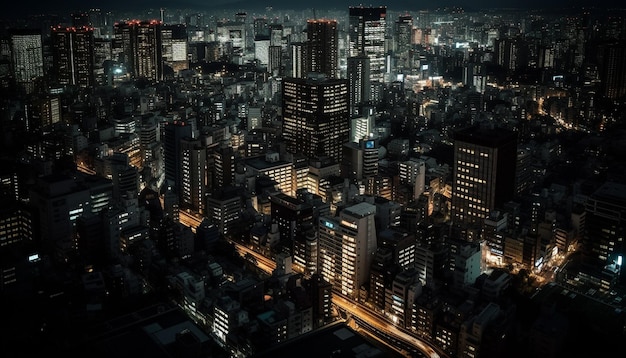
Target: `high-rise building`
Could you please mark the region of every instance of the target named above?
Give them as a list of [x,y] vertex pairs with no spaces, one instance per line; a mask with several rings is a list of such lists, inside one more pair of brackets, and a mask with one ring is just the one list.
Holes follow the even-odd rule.
[[282,103],[283,115],[283,135],[287,152],[295,154],[302,154],[310,158],[324,156],[328,156],[341,163],[343,144],[349,140],[348,100],[348,85],[347,80],[339,79],[328,79],[319,73],[306,79],[288,78],[283,81],[283,99]]
[[181,182],[182,177],[180,168],[181,158],[181,140],[184,138],[192,138],[192,126],[180,121],[175,122],[169,122],[162,126],[163,133],[161,137],[163,140],[163,145],[164,165],[165,179],[169,181],[169,185],[175,188],[175,192],[178,192],[178,188]]
[[515,166],[517,154],[517,133],[501,128],[489,128],[478,126],[473,126],[458,130],[454,134],[453,190],[452,195],[452,212],[454,223],[458,225],[469,224],[480,224],[494,210],[513,198],[515,191]]
[[51,33],[53,60],[53,66],[55,77],[58,83],[62,85],[71,85],[86,88],[94,86],[94,41],[93,28],[89,27],[64,27],[58,26],[52,28]]
[[320,272],[326,281],[329,281],[335,290],[352,299],[358,299],[361,287],[369,280],[370,268],[377,246],[375,222],[376,206],[363,202],[343,209],[337,217],[321,217],[319,221],[319,266]]
[[295,239],[298,236],[304,236],[305,232],[313,227],[313,207],[309,204],[300,199],[288,195],[283,193],[275,193],[270,195],[272,222],[277,224],[280,231],[280,235],[281,241],[288,243]]
[[238,224],[241,214],[242,206],[242,202],[240,194],[237,188],[233,187],[223,187],[225,188],[220,188],[212,193],[207,197],[207,213],[206,215],[219,229],[220,234],[225,235],[232,233]]
[[401,61],[401,65],[405,66],[409,66],[410,52],[412,45],[413,17],[409,14],[401,14],[395,24],[395,32],[397,47],[396,45],[398,56]]
[[308,65],[308,49],[306,43],[302,42],[292,42],[290,46],[291,52],[291,77],[296,78],[306,78]]
[[176,24],[172,25],[163,25],[162,30],[162,51],[163,61],[176,72],[187,69],[189,63],[187,55],[188,51],[187,49],[188,45],[187,38],[188,38],[186,25],[181,24]]
[[[586,263],[598,270],[596,276],[600,276],[600,272],[604,271],[604,280],[599,280],[607,282],[599,287],[608,291],[618,278],[624,280],[623,260],[626,255],[626,246],[624,238],[626,231],[626,185],[615,182],[606,182],[591,194],[585,203],[585,218],[582,241],[582,250]],[[608,279],[608,270],[613,271],[613,279]]]
[[24,89],[26,93],[32,93],[36,87],[36,81],[40,79],[44,76],[44,72],[43,49],[41,32],[39,30],[25,29],[12,29],[10,32],[10,43],[15,82],[18,86]]
[[162,23],[156,20],[146,21],[133,20],[128,22],[119,22],[114,25],[114,31],[115,35],[113,43],[113,52],[118,55],[117,60],[125,66],[126,71],[136,78],[144,78],[154,81],[159,81],[163,79],[162,32]]
[[385,46],[386,24],[386,7],[370,7],[357,6],[349,8],[349,57],[362,56],[367,56],[370,61],[370,77],[371,81],[384,82],[385,66]]
[[623,98],[626,94],[626,41],[622,40],[621,42],[614,42],[602,47],[599,49],[602,53],[600,67],[600,73],[602,84],[602,91],[604,96],[611,99],[616,99]]
[[185,138],[180,142],[181,150],[181,181],[179,190],[181,207],[184,209],[190,209],[203,214],[205,213],[205,198],[207,186],[207,167],[206,149],[201,144],[200,140],[196,140]]
[[341,173],[342,177],[360,181],[366,178],[372,178],[378,176],[378,156],[379,146],[377,138],[366,138],[361,138],[358,144],[353,142],[344,143],[344,153],[341,165]]
[[360,116],[367,116],[362,111],[360,107],[367,104],[371,101],[372,97],[371,93],[372,91],[370,79],[370,59],[366,56],[356,56],[347,58],[347,73],[349,88],[349,113],[351,117]]
[[336,20],[322,20],[312,19],[307,21],[307,38],[309,57],[309,72],[323,73],[329,78],[337,78],[338,64],[338,26]]

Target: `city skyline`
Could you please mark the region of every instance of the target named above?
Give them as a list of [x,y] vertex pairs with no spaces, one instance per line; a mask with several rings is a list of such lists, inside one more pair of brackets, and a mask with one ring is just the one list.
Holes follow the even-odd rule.
[[321,10],[346,9],[351,6],[384,6],[393,11],[405,11],[430,10],[447,7],[460,7],[467,11],[475,11],[500,8],[537,10],[546,9],[561,9],[587,7],[601,9],[624,9],[626,6],[619,6],[612,0],[593,1],[589,0],[559,0],[548,2],[537,0],[515,0],[504,3],[497,0],[446,0],[440,1],[430,0],[418,2],[407,0],[368,1],[370,2],[340,0],[342,1],[323,0],[312,2],[302,2],[296,3],[285,0],[277,0],[262,2],[250,0],[216,0],[208,2],[197,0],[171,1],[156,1],[140,0],[131,2],[116,0],[109,1],[95,0],[82,1],[78,0],[72,0],[66,1],[61,4],[40,0],[29,0],[11,4],[5,14],[12,14],[22,16],[52,13],[60,15],[68,13],[96,8],[106,11],[130,12],[161,8],[170,9],[191,9],[199,11],[207,11],[220,9],[251,10],[265,9],[270,7],[285,10],[294,10],[317,9]]
[[[509,9],[483,11],[402,9],[403,0],[362,6],[338,1],[335,10],[321,10],[328,0],[307,11],[277,10],[286,2],[261,3],[259,11],[248,11],[251,1],[222,1],[198,8],[170,9],[160,3],[134,2],[136,12],[121,7],[33,16],[15,16],[0,34],[0,164],[0,313],[9,331],[2,342],[5,351],[122,357],[253,358],[296,355],[392,357],[419,358],[555,358],[626,351],[626,126],[626,17],[615,11],[520,11]],[[314,353],[304,342],[312,337],[327,352]],[[201,4],[192,0],[176,7]]]

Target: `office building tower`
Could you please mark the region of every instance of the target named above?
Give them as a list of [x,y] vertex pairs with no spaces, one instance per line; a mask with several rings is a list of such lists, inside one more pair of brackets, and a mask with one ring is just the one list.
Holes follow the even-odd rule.
[[216,36],[217,41],[223,45],[227,45],[229,49],[226,54],[229,57],[241,57],[247,47],[247,27],[245,23],[234,21],[222,21],[217,23]]
[[409,188],[411,188],[411,201],[416,200],[426,191],[426,164],[424,160],[415,158],[410,158],[409,160],[400,162],[398,163],[399,179],[400,183],[405,185]]
[[169,25],[162,25],[162,53],[164,64],[172,68],[175,74],[176,73],[181,70],[188,69],[189,63],[187,53],[188,42],[187,27],[182,24],[177,24]]
[[307,78],[307,70],[309,66],[308,53],[308,47],[306,42],[291,42],[290,47],[291,71],[290,76],[294,78]]
[[66,27],[56,26],[51,29],[51,40],[54,76],[58,84],[74,86],[85,88],[93,86],[95,82],[94,77],[94,39],[93,28],[89,27]]
[[502,207],[504,203],[511,200],[515,192],[515,165],[517,157],[517,133],[508,130],[499,128],[488,128],[477,126],[474,126],[458,130],[453,134],[454,146],[452,207],[453,222],[458,225],[465,225],[481,224],[491,211]]
[[245,165],[246,175],[251,178],[267,177],[276,183],[275,187],[282,192],[289,195],[293,195],[293,180],[292,176],[293,172],[293,163],[282,160],[281,161],[277,152],[269,152],[264,156],[246,158],[244,161]]
[[375,125],[375,120],[374,116],[369,115],[367,116],[361,116],[354,118],[350,120],[351,125],[350,130],[350,141],[355,143],[359,143],[363,138],[368,138],[373,134]]
[[626,234],[626,185],[615,182],[605,182],[589,196],[585,203],[585,215],[582,242],[582,251],[586,264],[595,269],[595,275],[601,283],[599,288],[603,291],[610,291],[613,285],[619,281],[624,282],[624,259],[626,255],[626,246],[624,238]]
[[600,47],[599,49],[602,53],[600,64],[600,73],[602,92],[605,97],[616,100],[622,98],[626,95],[626,41],[623,40],[619,42],[614,42]]
[[23,29],[11,29],[9,31],[14,77],[17,85],[21,88],[28,94],[33,93],[36,87],[37,82],[44,76],[44,70],[43,49],[41,32],[39,30]]
[[527,65],[527,46],[521,39],[502,38],[494,40],[494,58],[496,63],[501,66],[510,73]]
[[307,21],[307,38],[309,66],[308,72],[313,72],[322,73],[332,79],[337,78],[338,64],[338,25],[336,20],[321,20],[313,19]]
[[253,21],[253,34],[256,38],[257,35],[269,35],[269,28],[268,19],[265,17],[258,17],[260,18],[255,18]]
[[269,60],[269,54],[270,40],[269,36],[260,36],[255,37],[254,42],[254,57],[258,62],[260,66],[264,68],[268,68]]
[[370,81],[384,82],[385,66],[385,48],[386,26],[386,7],[369,7],[357,6],[349,8],[349,57],[362,56],[367,56],[370,61]]
[[30,201],[38,203],[37,224],[40,229],[43,250],[53,255],[55,259],[66,260],[74,249],[72,238],[77,218],[84,214],[91,213],[98,213],[108,208],[111,203],[113,187],[111,181],[94,175],[84,175],[79,173],[75,178],[67,175],[55,174],[40,177],[30,191]]
[[207,212],[206,216],[217,226],[221,235],[227,235],[232,233],[239,224],[240,216],[241,218],[242,200],[238,188],[234,187],[222,187],[207,196]]
[[283,55],[281,46],[269,46],[269,60],[267,70],[267,72],[274,76],[281,76],[283,72]]
[[356,56],[347,58],[347,73],[349,89],[349,111],[350,117],[361,116],[367,116],[362,109],[362,107],[370,103],[372,91],[370,77],[370,59],[365,56]]
[[202,146],[200,140],[196,140],[185,138],[180,141],[181,151],[180,156],[181,160],[180,164],[181,178],[179,193],[180,197],[180,204],[182,209],[188,209],[201,214],[205,214],[205,200],[207,185],[207,167],[206,148]]
[[319,269],[325,280],[331,283],[333,289],[352,299],[359,299],[359,292],[369,279],[370,273],[370,268],[377,246],[375,222],[376,206],[363,202],[343,209],[337,217],[320,217],[319,222]]
[[342,177],[347,178],[353,181],[362,181],[363,179],[376,177],[378,174],[378,153],[379,147],[377,138],[371,138],[368,137],[360,139],[359,143],[349,142],[344,145],[344,153],[341,165],[341,173]]
[[162,52],[163,48],[162,35],[162,24],[158,21],[154,20],[150,21],[135,21],[115,23],[114,28],[115,36],[113,42],[113,50],[118,56],[116,60],[120,62],[125,66],[125,70],[134,78],[144,78],[153,81],[161,81],[163,78],[163,60]]
[[293,267],[294,271],[301,273],[306,277],[310,277],[314,274],[318,272],[318,242],[316,230],[312,229],[295,237],[293,241],[293,247],[292,251],[293,257]]
[[288,243],[295,239],[298,236],[304,236],[305,232],[313,227],[313,208],[310,204],[306,203],[300,199],[281,193],[270,194],[270,202],[272,222],[278,224],[278,228],[280,232],[281,241]]
[[395,24],[395,35],[397,46],[396,46],[398,58],[399,58],[401,67],[408,67],[410,64],[410,57],[412,46],[413,18],[410,14],[401,14],[398,18]]
[[184,138],[192,138],[192,126],[180,121],[179,121],[165,123],[162,127],[162,133],[161,137],[163,141],[164,168],[165,178],[169,186],[173,187],[176,193],[181,183],[182,174],[181,176],[180,164],[182,161],[181,140]]
[[110,65],[105,68],[105,64],[112,59],[112,42],[110,39],[94,38],[94,58],[93,62],[94,76],[94,80],[97,85],[103,86],[107,84],[113,84],[108,80],[111,79],[112,81],[112,73],[113,69]]
[[235,171],[236,167],[235,158],[236,158],[234,149],[231,147],[219,147],[212,150],[213,164],[210,169],[212,176],[212,186],[216,188],[234,185],[235,179]]
[[332,157],[336,162],[341,162],[343,144],[349,140],[348,100],[348,84],[346,80],[338,79],[328,79],[324,76],[319,74],[305,79],[290,78],[283,80],[283,98],[282,102],[283,124],[283,135],[287,152],[295,154],[302,154],[310,158],[324,156]]

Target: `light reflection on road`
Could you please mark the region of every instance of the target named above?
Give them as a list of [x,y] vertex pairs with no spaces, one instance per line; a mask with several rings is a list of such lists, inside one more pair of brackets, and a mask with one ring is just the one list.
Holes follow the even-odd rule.
[[[428,343],[417,338],[412,335],[407,333],[396,326],[391,324],[381,315],[372,311],[357,303],[347,299],[333,292],[332,303],[341,309],[353,315],[374,328],[386,334],[413,346],[430,358],[448,358],[447,356],[437,353],[433,347]],[[242,244],[232,241],[240,256],[254,258],[257,267],[270,275],[276,269],[276,263],[271,259]]]

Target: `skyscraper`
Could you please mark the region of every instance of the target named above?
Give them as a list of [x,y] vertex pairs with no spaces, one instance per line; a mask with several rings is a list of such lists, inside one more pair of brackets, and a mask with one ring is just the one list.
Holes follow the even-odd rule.
[[162,29],[162,43],[163,47],[162,54],[164,62],[176,72],[183,70],[188,68],[188,60],[187,55],[188,51],[187,34],[187,29],[185,25],[181,24],[176,24],[174,25],[164,25]]
[[375,223],[376,206],[363,202],[343,209],[337,218],[323,217],[319,219],[319,269],[325,280],[329,281],[335,290],[353,299],[358,299],[360,287],[369,281],[370,267],[376,251],[377,243]]
[[413,20],[412,16],[408,14],[404,14],[399,16],[395,24],[395,32],[397,44],[397,52],[402,66],[409,66],[410,64],[409,59],[412,42]]
[[17,85],[24,89],[26,93],[33,93],[36,83],[35,81],[43,77],[44,71],[42,37],[40,30],[22,29],[12,29],[10,32],[10,41],[14,74],[15,80]]
[[331,78],[337,78],[338,56],[338,28],[336,20],[319,20],[313,19],[307,21],[307,39],[309,50],[309,72],[315,72],[322,73]]
[[[594,191],[585,203],[585,221],[582,242],[582,250],[585,261],[600,272],[607,268],[612,268],[617,278],[623,271],[623,260],[626,253],[626,247],[624,239],[626,232],[626,185],[615,182],[606,182]],[[607,277],[605,273],[602,281],[608,282]],[[620,275],[622,282],[624,282],[624,275]],[[609,290],[612,287],[600,287]]]
[[181,163],[180,201],[182,209],[191,209],[202,214],[205,214],[205,198],[207,191],[207,167],[206,148],[202,146],[200,140],[195,140],[188,138],[184,138],[180,141],[181,151],[180,155]]
[[295,154],[302,154],[308,157],[329,156],[339,163],[341,162],[343,144],[348,141],[349,131],[348,108],[348,85],[347,80],[339,79],[329,79],[319,73],[304,79],[290,78],[283,80],[283,134],[287,152]]
[[452,218],[455,224],[480,224],[489,214],[494,209],[501,208],[503,204],[512,199],[515,192],[515,170],[517,143],[517,133],[501,128],[489,128],[478,126],[473,126],[458,130],[454,134],[454,158],[453,167]]
[[385,48],[386,22],[386,7],[367,7],[359,6],[349,8],[349,57],[362,56],[367,56],[370,61],[370,77],[371,81],[384,82],[385,64]]
[[620,42],[612,42],[604,46],[601,46],[599,50],[602,54],[600,62],[600,72],[602,84],[602,92],[607,98],[614,99],[623,98],[626,94],[626,41],[622,41]]
[[361,110],[361,106],[368,103],[371,99],[370,64],[370,59],[366,56],[356,56],[347,58],[347,72],[349,87],[349,113],[350,117],[360,116],[358,115],[364,116]]
[[162,25],[159,21],[154,20],[150,21],[144,21],[132,20],[134,21],[116,23],[114,27],[115,36],[113,41],[114,53],[118,54],[117,60],[125,65],[128,72],[135,78],[145,78],[149,80],[156,81],[162,80],[163,72],[162,43],[162,33],[161,29]]
[[192,126],[180,121],[168,122],[162,127],[163,135],[160,137],[163,138],[163,144],[164,166],[165,180],[170,183],[167,184],[175,188],[175,192],[177,192],[181,183],[182,174],[181,169],[182,155],[181,144],[183,139],[188,138],[192,138]]
[[94,77],[94,39],[93,28],[89,27],[64,27],[58,26],[52,28],[51,34],[54,76],[59,85],[70,85],[85,88],[93,86],[95,82]]

